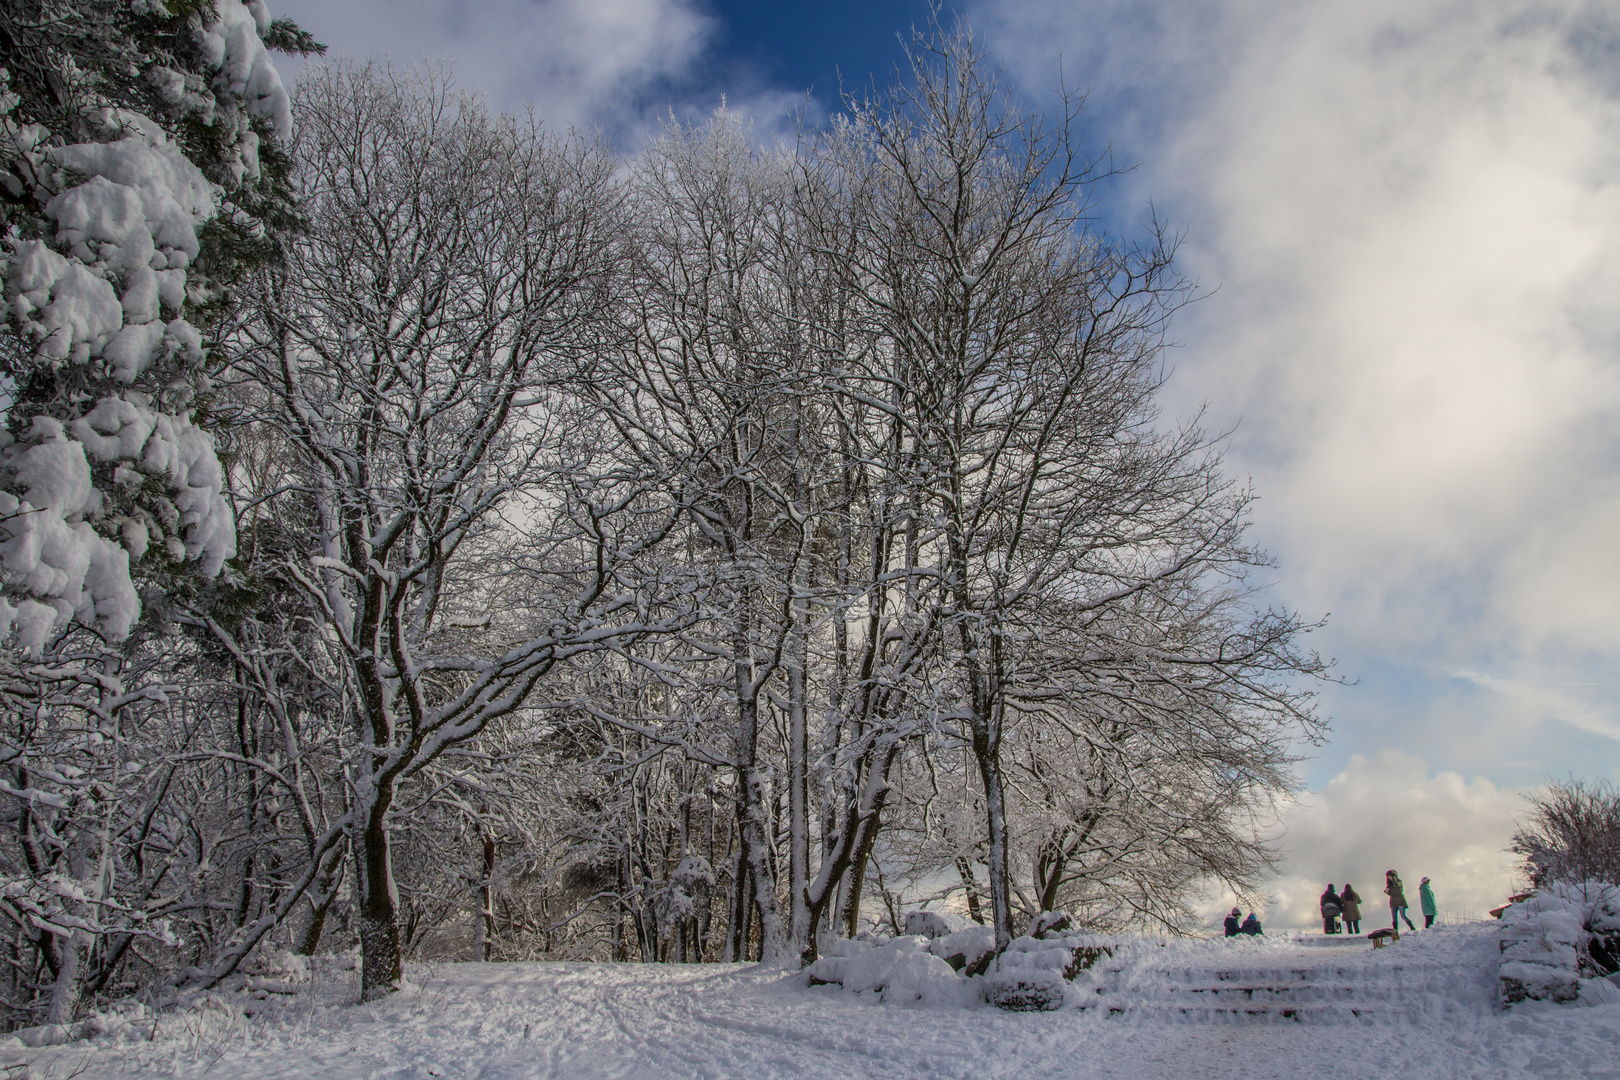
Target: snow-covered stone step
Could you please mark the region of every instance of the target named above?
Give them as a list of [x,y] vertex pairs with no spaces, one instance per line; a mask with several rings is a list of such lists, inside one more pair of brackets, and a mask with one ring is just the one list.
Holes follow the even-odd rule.
[[1400,987],[1368,986],[1327,986],[1227,985],[1214,986],[1157,987],[1142,989],[1102,986],[1095,987],[1097,996],[1105,999],[1162,1003],[1179,1002],[1240,1003],[1347,1003],[1376,1005],[1404,1000],[1414,1000],[1423,995],[1406,993]]
[[1354,1023],[1370,1023],[1380,1019],[1401,1016],[1398,1011],[1374,1007],[1321,1003],[1259,1003],[1226,1005],[1176,1004],[1099,997],[1096,1001],[1081,1001],[1077,1006],[1083,1011],[1094,1011],[1113,1019],[1153,1022],[1208,1023],[1308,1023],[1340,1025]]
[[[1154,967],[1145,969],[1149,978],[1159,980],[1226,982],[1321,982],[1325,981],[1346,982],[1410,980],[1442,969],[1434,965],[1392,965],[1378,968],[1356,967],[1300,967],[1278,968],[1252,967]],[[1101,970],[1109,974],[1119,974],[1132,969],[1122,965],[1110,965]]]

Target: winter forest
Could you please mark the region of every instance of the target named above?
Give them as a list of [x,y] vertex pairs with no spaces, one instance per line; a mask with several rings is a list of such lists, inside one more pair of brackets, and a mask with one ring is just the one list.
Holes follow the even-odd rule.
[[1092,201],[1112,166],[1072,96],[1037,110],[1007,94],[966,28],[932,26],[911,42],[912,70],[790,142],[766,145],[725,110],[619,154],[593,133],[493,112],[442,69],[320,61],[285,88],[268,52],[320,53],[316,38],[252,0],[10,0],[0,7],[0,208],[3,212],[0,479],[0,1026],[58,1024],[143,988],[217,985],[258,949],[358,950],[366,999],[396,988],[406,959],[802,962],[876,924],[899,932],[902,908],[950,909],[991,927],[1000,946],[1059,908],[1100,929],[1192,930],[1200,889],[1257,889],[1275,858],[1266,810],[1292,786],[1295,756],[1325,731],[1312,690],[1329,669],[1305,644],[1314,621],[1265,600],[1266,554],[1245,537],[1254,492],[1222,466],[1222,437],[1160,408],[1174,313],[1199,294],[1174,268],[1175,236],[1151,223],[1137,242],[1099,230]]

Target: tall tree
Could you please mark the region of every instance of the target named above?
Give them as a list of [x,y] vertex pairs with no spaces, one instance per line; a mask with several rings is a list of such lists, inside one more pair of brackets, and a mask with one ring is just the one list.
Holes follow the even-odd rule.
[[[298,458],[297,485],[314,510],[315,530],[290,576],[300,582],[341,652],[360,749],[348,826],[359,892],[363,995],[371,999],[396,987],[401,973],[400,913],[389,845],[398,786],[524,703],[532,689],[571,657],[613,647],[653,630],[653,616],[621,577],[668,528],[673,515],[633,472],[623,472],[568,386],[573,370],[588,362],[613,301],[616,194],[609,155],[580,139],[548,136],[535,124],[495,117],[441,78],[338,65],[304,77],[295,102],[295,189],[309,225],[264,283],[242,372],[269,397],[266,415]],[[485,611],[482,599],[514,579],[531,585],[496,612]],[[514,544],[502,515],[522,520],[524,539]]]
[[[1003,948],[1013,935],[1006,738],[1019,721],[1095,691],[1085,630],[1140,621],[1128,631],[1137,646],[1166,641],[1175,621],[1219,591],[1265,559],[1242,542],[1247,496],[1222,476],[1219,457],[1196,428],[1161,432],[1155,402],[1163,326],[1186,293],[1162,234],[1135,248],[1088,230],[1088,193],[1101,174],[1079,151],[1074,132],[1077,104],[1066,97],[1057,121],[1022,111],[1004,97],[967,29],[915,39],[911,79],[834,131],[824,159],[857,194],[822,216],[854,237],[835,265],[845,286],[863,302],[879,365],[863,370],[867,400],[889,398],[915,500],[928,606],[949,652],[948,679],[934,690],[934,718],[946,730],[960,729],[978,769],[992,925]],[[1251,674],[1279,679],[1320,669],[1314,658],[1260,643]],[[1220,661],[1204,649],[1228,623],[1223,614],[1188,644],[1187,667]],[[1257,622],[1257,640],[1289,641],[1302,627],[1288,615]],[[1313,727],[1307,696],[1284,709],[1284,720]],[[1140,603],[1147,594],[1182,598],[1164,606]]]

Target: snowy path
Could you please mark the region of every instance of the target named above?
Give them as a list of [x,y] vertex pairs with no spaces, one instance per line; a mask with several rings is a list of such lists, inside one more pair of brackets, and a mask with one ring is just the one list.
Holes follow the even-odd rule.
[[[1294,1078],[1329,1069],[1363,1080],[1386,1078],[1563,1078],[1620,1080],[1620,1006],[1583,1009],[1540,1007],[1503,1014],[1492,1006],[1491,927],[1461,927],[1413,937],[1391,949],[1325,948],[1279,938],[1260,943],[1174,942],[1118,972],[1110,1000],[1142,1005],[1110,1016],[1104,1008],[1017,1015],[996,1010],[903,1007],[751,967],[557,964],[464,964],[412,969],[420,985],[375,1006],[354,1005],[354,973],[328,971],[296,999],[277,1000],[251,1021],[224,1005],[164,1016],[154,1039],[144,1024],[86,1043],[0,1057],[0,1065],[27,1059],[34,1077],[203,1076],[239,1079],[323,1077],[339,1080],[545,1080],[567,1078],[872,1078],[876,1080],[931,1078]],[[1400,992],[1368,1016],[1310,1012],[1309,1022],[1238,1022],[1182,1008],[1179,997],[1225,972],[1223,987],[1254,986],[1304,973],[1303,988],[1320,974],[1373,995]]]

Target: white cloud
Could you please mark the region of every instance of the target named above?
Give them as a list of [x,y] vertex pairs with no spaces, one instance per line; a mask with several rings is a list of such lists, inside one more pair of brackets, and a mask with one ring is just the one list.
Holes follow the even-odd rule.
[[1620,742],[1620,725],[1610,713],[1596,709],[1552,687],[1515,681],[1476,671],[1459,671],[1457,677],[1493,691],[1525,712],[1552,716],[1573,727]]
[[1417,886],[1423,876],[1430,877],[1442,918],[1477,918],[1504,902],[1515,884],[1515,859],[1504,850],[1527,804],[1520,794],[1501,790],[1482,777],[1467,780],[1452,771],[1430,775],[1425,762],[1397,751],[1384,751],[1371,760],[1359,755],[1320,791],[1303,795],[1283,811],[1285,862],[1278,880],[1271,886],[1270,922],[1279,928],[1321,926],[1316,903],[1328,880],[1341,888],[1348,880],[1363,898],[1364,932],[1388,923],[1387,899],[1382,892],[1384,871],[1392,868],[1401,874],[1415,921],[1418,909]]
[[1620,564],[1611,555],[1620,517],[1620,165],[1620,105],[1615,10],[1574,0],[1230,0],[1202,5],[1112,0],[986,0],[974,12],[1032,97],[1049,91],[1061,53],[1070,82],[1093,87],[1093,104],[1140,169],[1129,183],[1188,231],[1181,265],[1218,293],[1179,320],[1175,381],[1184,412],[1206,399],[1217,427],[1239,421],[1231,463],[1257,478],[1259,534],[1281,557],[1280,600],[1310,612],[1333,611],[1327,647],[1352,661],[1363,655],[1443,673],[1470,668],[1490,690],[1554,683],[1569,686],[1567,708],[1535,708],[1515,691],[1500,706],[1614,739],[1620,707],[1612,684],[1595,685],[1620,657]]
[[[714,24],[694,0],[480,0],[479,4],[424,0],[271,0],[272,14],[289,16],[331,47],[332,55],[383,58],[408,65],[428,55],[453,58],[459,79],[486,92],[496,107],[509,112],[531,105],[552,124],[599,124],[612,128],[639,121],[643,94],[662,80],[680,79],[706,46]],[[297,63],[280,63],[287,71]]]
[[1230,292],[1207,352],[1220,362],[1188,367],[1196,389],[1216,399],[1234,374],[1249,383],[1245,412],[1270,428],[1242,449],[1275,478],[1267,493],[1288,508],[1278,527],[1310,599],[1345,612],[1355,630],[1396,645],[1431,644],[1435,614],[1461,623],[1450,640],[1465,651],[1512,635],[1531,648],[1572,635],[1620,648],[1620,625],[1592,620],[1557,582],[1563,564],[1584,566],[1583,593],[1620,602],[1620,579],[1591,546],[1595,524],[1613,518],[1614,421],[1620,418],[1615,365],[1614,256],[1620,245],[1620,112],[1564,65],[1560,25],[1507,33],[1503,11],[1480,11],[1461,25],[1361,4],[1317,6],[1310,17],[1257,34],[1243,55],[1215,124],[1191,126],[1171,146],[1167,170],[1207,185],[1184,196],[1207,199],[1217,231],[1188,252],[1193,267],[1221,279]]

